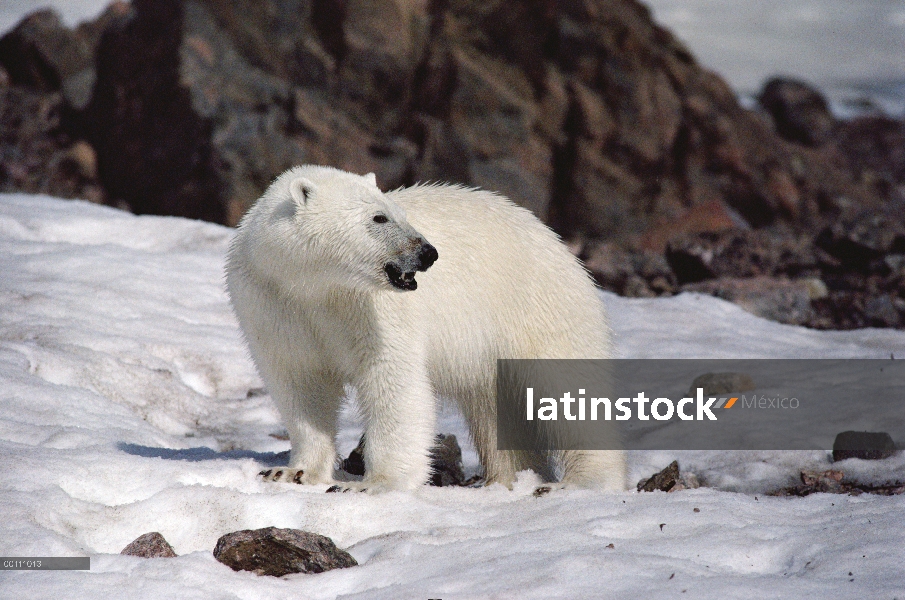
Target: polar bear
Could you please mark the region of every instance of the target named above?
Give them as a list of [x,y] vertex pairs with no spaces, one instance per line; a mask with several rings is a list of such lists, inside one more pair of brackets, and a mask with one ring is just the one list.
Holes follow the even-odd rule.
[[[534,465],[524,452],[498,451],[496,441],[495,375],[497,358],[611,358],[610,326],[590,277],[555,234],[530,213],[496,193],[448,185],[421,185],[382,193],[373,174],[362,176],[327,167],[301,165],[280,175],[242,219],[227,255],[227,285],[229,296],[254,360],[288,430],[291,446],[289,466],[264,473],[266,479],[312,484],[332,484],[338,416],[345,386],[353,387],[366,424],[365,479],[356,485],[369,491],[416,488],[429,479],[429,450],[435,439],[436,396],[455,399],[465,417],[489,483],[499,482],[510,487],[518,471]],[[625,488],[625,460],[622,451],[569,451],[562,453],[563,484],[612,490]]]

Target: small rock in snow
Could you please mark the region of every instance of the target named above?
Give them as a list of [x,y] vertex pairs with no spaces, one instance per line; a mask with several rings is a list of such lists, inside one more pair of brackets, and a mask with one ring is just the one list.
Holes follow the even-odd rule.
[[120,554],[148,558],[169,558],[177,556],[173,548],[159,532],[152,532],[141,535],[125,547]]

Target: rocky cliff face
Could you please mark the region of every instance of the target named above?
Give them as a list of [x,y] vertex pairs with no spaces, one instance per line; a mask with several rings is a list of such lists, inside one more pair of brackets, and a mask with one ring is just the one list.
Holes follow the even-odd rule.
[[[763,90],[763,112],[744,111],[721,78],[699,66],[678,40],[653,22],[646,8],[634,0],[527,0],[523,2],[451,0],[139,0],[114,5],[96,22],[68,32],[48,13],[36,13],[0,41],[0,63],[6,70],[3,107],[50,101],[54,118],[42,128],[42,144],[17,133],[0,142],[0,153],[35,146],[32,157],[4,169],[0,181],[7,189],[42,189],[66,195],[88,195],[144,213],[183,215],[234,224],[278,172],[298,163],[321,163],[359,172],[373,171],[384,189],[429,180],[451,181],[499,191],[536,213],[570,242],[605,286],[634,296],[673,293],[683,286],[728,277],[719,267],[702,268],[693,250],[700,235],[735,239],[764,231],[773,254],[778,243],[821,253],[804,267],[743,269],[769,278],[822,278],[827,268],[820,256],[835,256],[814,239],[835,221],[855,222],[862,211],[883,212],[902,195],[902,124],[890,119],[861,124],[837,124],[816,92],[793,82],[774,81]],[[95,167],[44,185],[29,173],[47,173],[54,152],[70,152],[76,141],[96,157]],[[824,326],[838,322],[818,311],[786,320]],[[892,306],[905,289],[887,282],[883,288]],[[829,240],[849,235],[837,227]]]

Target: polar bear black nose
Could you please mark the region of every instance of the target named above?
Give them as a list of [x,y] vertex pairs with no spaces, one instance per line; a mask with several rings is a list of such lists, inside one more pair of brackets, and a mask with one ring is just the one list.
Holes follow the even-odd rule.
[[419,251],[418,255],[419,265],[418,270],[425,271],[438,259],[438,252],[430,243],[425,242]]

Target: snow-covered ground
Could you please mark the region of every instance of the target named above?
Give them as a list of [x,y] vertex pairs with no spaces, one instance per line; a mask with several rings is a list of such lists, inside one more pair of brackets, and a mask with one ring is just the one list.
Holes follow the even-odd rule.
[[[892,115],[905,116],[905,0],[641,0],[651,8],[656,20],[676,33],[702,63],[722,75],[748,104],[768,78],[779,74],[797,77],[819,86],[829,97],[835,111],[844,116],[858,114],[860,100],[868,99]],[[110,0],[4,0],[0,5],[0,34],[11,28],[26,14],[41,7],[54,6],[69,26],[96,17]]]
[[[91,571],[0,572],[0,598],[444,598],[603,598],[671,597],[706,598],[905,598],[905,497],[814,495],[804,498],[770,498],[764,493],[793,482],[800,468],[825,469],[832,466],[825,452],[632,452],[629,459],[632,482],[679,458],[682,468],[697,473],[706,487],[674,493],[555,491],[539,499],[530,494],[539,480],[526,471],[512,492],[498,486],[481,489],[424,488],[412,493],[325,495],[325,488],[263,483],[255,476],[263,465],[278,464],[289,443],[273,436],[283,429],[245,351],[223,289],[223,261],[230,229],[177,218],[141,217],[86,203],[23,195],[0,196],[0,556],[91,556]],[[905,353],[905,331],[818,332],[766,322],[716,298],[685,294],[671,299],[632,300],[604,294],[624,357],[883,357]],[[218,537],[230,531],[267,526],[293,527],[327,535],[356,558],[361,566],[319,574],[270,578],[235,572],[215,561],[211,553]],[[873,462],[850,460],[835,466],[864,481],[905,480],[905,457]],[[149,531],[160,531],[181,555],[174,559],[141,559],[117,554],[134,538]],[[339,440],[343,453],[353,448],[360,430],[349,410]],[[444,410],[440,430],[467,437],[462,422],[452,409]],[[466,470],[478,469],[473,449],[465,448]]]

